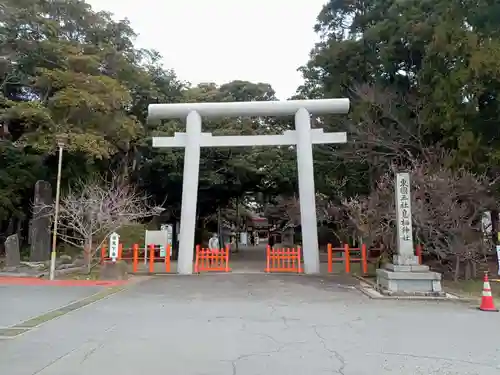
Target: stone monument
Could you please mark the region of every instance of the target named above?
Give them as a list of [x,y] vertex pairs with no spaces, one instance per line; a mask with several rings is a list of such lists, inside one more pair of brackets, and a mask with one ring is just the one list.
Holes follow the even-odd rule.
[[[191,103],[151,104],[148,108],[148,120],[186,119],[186,133],[175,133],[175,137],[153,137],[153,147],[181,147],[185,149],[182,196],[180,237],[178,264],[178,273],[190,275],[193,271],[193,256],[199,176],[200,152],[201,147],[238,147],[295,145],[297,153],[298,177],[301,219],[304,267],[305,273],[314,274],[320,272],[316,209],[312,145],[317,144],[347,143],[346,132],[324,133],[322,129],[312,129],[310,115],[341,114],[348,114],[350,103],[348,98],[336,99],[238,102],[214,103]],[[227,136],[214,136],[210,133],[202,132],[202,116],[210,118],[219,117],[264,116],[295,116],[295,130],[287,130],[283,134],[269,135]]]
[[379,289],[383,294],[392,295],[419,295],[440,296],[444,295],[441,286],[441,274],[430,271],[428,266],[419,264],[419,260],[414,251],[412,224],[411,197],[411,186],[409,173],[399,173],[396,175],[395,192],[395,198],[397,229],[398,240],[397,245],[397,253],[393,259],[393,263],[387,264],[384,269],[377,269],[377,285]]
[[6,268],[13,267],[19,267],[21,259],[20,256],[20,252],[19,239],[17,233],[7,237],[4,245],[6,254]]
[[51,245],[51,217],[50,206],[53,202],[52,195],[52,188],[50,183],[46,181],[40,180],[36,182],[34,192],[33,213],[33,217],[30,224],[30,233],[29,237],[30,247],[30,261],[45,261],[50,259]]

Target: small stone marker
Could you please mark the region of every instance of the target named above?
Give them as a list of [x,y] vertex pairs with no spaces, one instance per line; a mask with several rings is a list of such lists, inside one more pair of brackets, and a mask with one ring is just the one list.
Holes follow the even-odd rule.
[[110,234],[109,241],[110,241],[109,248],[109,255],[112,261],[115,263],[118,257],[119,240],[120,236],[115,232],[114,232]]
[[16,267],[20,265],[21,258],[20,257],[19,239],[17,234],[13,234],[7,238],[4,245],[6,253],[6,267]]

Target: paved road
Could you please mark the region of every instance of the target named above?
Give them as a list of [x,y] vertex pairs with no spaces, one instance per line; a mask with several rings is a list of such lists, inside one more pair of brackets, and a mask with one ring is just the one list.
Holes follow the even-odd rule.
[[0,285],[0,328],[5,328],[31,318],[45,313],[94,294],[103,289],[102,287],[78,287],[50,286],[4,285]]
[[336,280],[294,276],[244,275],[212,275],[208,276],[167,276],[154,278],[104,300],[68,314],[20,337],[10,340],[0,340],[0,374],[17,375],[96,375],[114,374],[127,375],[147,374],[212,375],[304,374],[383,375],[387,374],[410,375],[498,375],[500,371],[500,350],[498,344],[500,314],[479,312],[460,304],[370,300],[344,283]]

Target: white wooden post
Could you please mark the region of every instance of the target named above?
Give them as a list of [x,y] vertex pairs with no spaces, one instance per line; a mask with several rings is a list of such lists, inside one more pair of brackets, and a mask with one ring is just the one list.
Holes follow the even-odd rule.
[[115,232],[114,232],[110,234],[109,239],[109,255],[112,261],[112,262],[116,262],[117,258],[118,258],[119,240],[120,236]]

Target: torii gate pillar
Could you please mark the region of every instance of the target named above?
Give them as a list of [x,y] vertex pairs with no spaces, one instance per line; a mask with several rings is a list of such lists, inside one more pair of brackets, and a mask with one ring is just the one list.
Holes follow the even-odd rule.
[[[175,137],[153,137],[153,147],[185,147],[185,152],[181,214],[180,241],[178,268],[179,274],[193,274],[193,254],[199,177],[200,147],[225,147],[296,144],[302,235],[302,245],[305,274],[317,274],[320,270],[313,162],[312,145],[320,143],[346,143],[346,133],[325,133],[320,129],[311,129],[310,115],[345,114],[349,112],[349,98],[336,99],[273,101],[206,103],[152,104],[148,106],[148,120],[158,120],[175,118],[182,119],[186,118],[186,133],[176,133]],[[295,115],[295,131],[288,131],[281,135],[231,136],[220,136],[214,137],[209,133],[202,133],[201,128],[202,122],[201,117],[278,116],[287,116]]]

